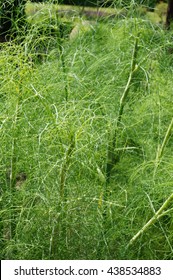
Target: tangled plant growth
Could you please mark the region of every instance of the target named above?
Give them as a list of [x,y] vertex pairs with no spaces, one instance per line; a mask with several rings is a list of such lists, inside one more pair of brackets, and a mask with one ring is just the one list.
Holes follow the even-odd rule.
[[[0,230],[1,234],[1,259],[173,259],[172,238],[172,160],[171,156],[172,146],[172,54],[170,54],[171,34],[143,19],[129,17],[122,19],[114,19],[104,22],[90,22],[89,28],[83,29],[73,40],[69,39],[71,28],[63,38],[59,33],[59,21],[54,21],[53,28],[58,31],[54,37],[46,27],[43,34],[43,20],[28,31],[22,44],[12,41],[1,45],[0,69],[1,73],[0,107],[1,157],[0,166],[1,212]],[[35,53],[44,53],[45,57],[40,61],[34,59]],[[111,166],[108,178],[108,162]],[[78,25],[82,19],[76,18]],[[39,31],[38,41],[36,35]]]

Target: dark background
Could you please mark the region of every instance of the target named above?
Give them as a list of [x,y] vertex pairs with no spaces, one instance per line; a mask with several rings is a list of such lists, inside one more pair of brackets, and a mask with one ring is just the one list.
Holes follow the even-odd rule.
[[[111,5],[122,6],[128,6],[131,4],[131,0],[58,0],[31,0],[31,2],[51,2],[61,4],[74,5],[89,6],[93,7],[102,6],[107,7]],[[161,2],[160,0],[136,0],[135,3],[145,5],[149,7],[154,7],[157,3]],[[166,0],[162,0],[162,1],[163,2],[167,2]]]

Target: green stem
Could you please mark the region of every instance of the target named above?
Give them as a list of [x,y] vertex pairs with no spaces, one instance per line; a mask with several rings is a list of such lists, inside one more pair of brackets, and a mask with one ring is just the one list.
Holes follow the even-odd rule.
[[[15,208],[14,197],[16,186],[16,174],[17,156],[17,152],[16,150],[17,146],[18,126],[18,121],[20,113],[19,107],[20,105],[20,97],[17,96],[15,111],[11,133],[13,137],[11,145],[11,157],[9,173],[7,176],[10,178],[6,178],[9,180],[9,184],[10,204],[10,208],[4,223],[3,227],[4,227],[3,231],[4,236],[4,240],[7,242],[15,238],[16,224],[16,216],[14,208]],[[10,249],[6,255],[6,258],[10,260],[12,252]]]
[[59,208],[58,212],[60,212],[60,215],[57,222],[56,223],[53,227],[50,246],[49,251],[50,257],[55,258],[56,257],[58,253],[58,249],[59,239],[65,238],[64,239],[64,244],[66,243],[67,233],[67,211],[68,213],[67,204],[67,192],[66,183],[67,173],[70,163],[71,157],[75,147],[75,136],[71,137],[71,142],[69,146],[65,155],[64,162],[63,162],[60,174],[60,201]]
[[65,100],[68,101],[69,92],[68,91],[68,86],[67,75],[65,59],[63,51],[63,46],[62,46],[64,35],[64,28],[63,23],[61,23],[58,17],[58,13],[56,13],[56,15],[57,19],[56,17],[59,32],[58,33],[58,45],[60,56],[60,58],[62,66],[62,70],[64,75],[65,87],[64,86],[65,94]]
[[134,77],[134,73],[137,71],[138,67],[136,64],[137,53],[138,47],[138,37],[136,37],[135,40],[132,57],[131,63],[131,67],[127,83],[125,87],[124,91],[120,100],[120,103],[118,115],[117,122],[113,137],[110,142],[109,146],[108,147],[107,159],[106,170],[106,184],[108,184],[110,180],[111,174],[113,167],[119,160],[119,154],[115,154],[115,150],[117,139],[117,133],[119,128],[121,124],[121,120],[126,102],[127,98],[129,92],[133,77]]
[[156,163],[154,173],[154,178],[158,167],[160,163],[160,161],[163,155],[164,149],[170,137],[173,126],[173,117],[166,132],[164,139],[160,148],[159,147],[156,155],[156,161],[155,159]]
[[[115,152],[116,145],[117,141],[117,137],[118,131],[121,125],[121,120],[123,113],[124,107],[126,103],[128,95],[134,74],[138,68],[138,66],[136,66],[136,62],[138,46],[138,37],[135,38],[131,62],[131,66],[129,76],[124,90],[122,96],[120,100],[120,104],[119,109],[117,121],[115,129],[114,134],[108,145],[107,157],[106,168],[106,177],[104,189],[103,194],[103,200],[107,202],[110,194],[110,191],[108,187],[110,180],[113,167],[114,167],[119,160],[120,158],[120,152]],[[107,205],[104,205],[103,208],[102,212],[103,222],[103,235],[105,238],[106,234],[106,231],[108,219],[107,220],[108,214],[108,209]]]
[[129,246],[133,244],[139,237],[142,234],[152,225],[161,217],[165,215],[164,214],[168,213],[166,212],[168,211],[164,212],[162,211],[167,207],[171,200],[173,200],[173,194],[171,194],[159,209],[155,214],[138,232],[130,241],[128,245]]
[[66,191],[65,189],[65,185],[67,173],[69,166],[72,154],[75,147],[75,139],[73,138],[72,137],[71,142],[69,146],[65,155],[65,157],[62,167],[60,175],[60,195],[62,199],[63,200],[64,200]]

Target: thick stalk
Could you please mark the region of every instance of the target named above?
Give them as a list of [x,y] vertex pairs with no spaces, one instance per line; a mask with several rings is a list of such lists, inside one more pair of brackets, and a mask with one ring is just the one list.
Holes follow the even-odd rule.
[[166,146],[171,135],[172,130],[173,126],[173,117],[169,125],[167,130],[163,141],[161,147],[159,147],[156,155],[156,158],[155,163],[156,161],[154,172],[154,177],[155,179],[155,175],[158,167],[160,163],[161,158],[162,158],[165,147]]
[[130,72],[129,75],[128,80],[121,98],[120,101],[119,111],[118,113],[117,122],[113,137],[110,142],[108,148],[107,158],[106,169],[106,183],[108,184],[110,180],[111,174],[112,169],[114,166],[119,160],[119,154],[117,154],[115,153],[115,149],[117,141],[117,134],[118,130],[121,125],[121,121],[124,109],[125,103],[126,105],[127,98],[130,88],[134,74],[138,68],[136,61],[138,46],[138,36],[135,40],[132,57],[131,64]]
[[58,27],[58,45],[60,57],[61,62],[62,66],[62,70],[64,75],[64,80],[65,84],[64,88],[65,92],[65,100],[68,101],[69,94],[68,90],[68,86],[67,73],[66,64],[64,54],[63,47],[62,43],[63,45],[64,33],[64,28],[65,28],[62,22],[61,23],[58,17],[58,14],[56,14],[56,19]]
[[[112,138],[109,143],[108,147],[107,156],[106,171],[106,175],[103,192],[103,196],[102,200],[104,201],[108,201],[110,191],[108,186],[110,181],[112,170],[113,168],[119,160],[120,156],[120,152],[115,152],[115,150],[117,142],[117,135],[119,131],[121,124],[121,120],[126,102],[127,102],[127,98],[130,88],[134,74],[138,68],[136,64],[136,60],[138,47],[138,38],[135,38],[135,39],[132,56],[129,77],[122,95],[120,102],[118,114],[117,121],[114,133]],[[99,248],[105,247],[106,238],[108,218],[108,205],[102,205],[102,203],[101,202],[102,208],[102,219],[103,217],[102,226],[102,233],[101,240]]]
[[65,198],[66,191],[65,189],[65,185],[67,173],[69,166],[72,154],[74,150],[75,146],[75,139],[73,138],[72,137],[71,142],[69,146],[65,155],[64,161],[62,165],[60,176],[60,196],[63,201]]
[[71,137],[71,142],[66,152],[62,166],[60,174],[60,199],[59,208],[58,212],[60,212],[59,218],[58,219],[53,227],[53,229],[51,239],[50,248],[49,250],[51,258],[56,258],[58,254],[58,247],[59,241],[60,239],[64,239],[64,244],[66,244],[67,238],[67,215],[68,211],[67,206],[67,193],[66,182],[67,174],[71,159],[75,146],[75,137]]
[[[6,222],[4,222],[4,230],[3,228],[5,242],[7,242],[15,238],[16,222],[16,215],[14,211],[15,211],[14,196],[16,188],[16,174],[17,154],[16,150],[17,146],[17,142],[18,126],[19,113],[20,115],[19,108],[19,98],[17,97],[15,112],[14,116],[13,123],[11,130],[11,134],[13,135],[11,146],[11,156],[10,167],[8,171],[7,172],[7,180],[9,183],[9,187],[10,205],[10,209],[8,210],[8,214],[6,218]],[[10,249],[6,255],[6,258],[10,260],[12,251]]]
[[139,237],[141,235],[151,226],[161,217],[165,215],[163,214],[167,214],[167,211],[163,212],[164,209],[168,207],[168,206],[172,199],[173,201],[173,194],[171,194],[159,209],[155,214],[138,232],[130,241],[128,245],[129,246],[133,244]]

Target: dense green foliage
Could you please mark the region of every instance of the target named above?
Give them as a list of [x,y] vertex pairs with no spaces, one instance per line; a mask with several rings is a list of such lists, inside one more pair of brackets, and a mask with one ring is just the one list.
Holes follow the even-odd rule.
[[5,1],[0,1],[0,36],[4,36],[2,37],[8,36],[8,37],[12,35],[13,37],[17,36],[17,35],[22,28],[23,30],[23,32],[26,26],[25,9],[26,0],[7,0]]
[[[151,220],[150,227],[144,227],[141,236],[129,242],[135,235],[156,213],[168,198],[172,198],[172,105],[173,101],[172,88],[173,61],[172,48],[172,31],[166,32],[161,24],[154,24],[132,11],[126,16],[119,14],[114,18],[90,21],[81,18],[77,15],[73,17],[58,17],[54,8],[45,5],[37,7],[30,5],[27,9],[30,27],[23,36],[22,43],[18,44],[18,39],[1,45],[0,68],[0,147],[1,151],[0,166],[1,209],[0,232],[1,259],[173,259],[173,233],[172,204],[168,201],[156,219]],[[106,169],[110,161],[110,149],[113,155],[112,166],[108,181]]]

